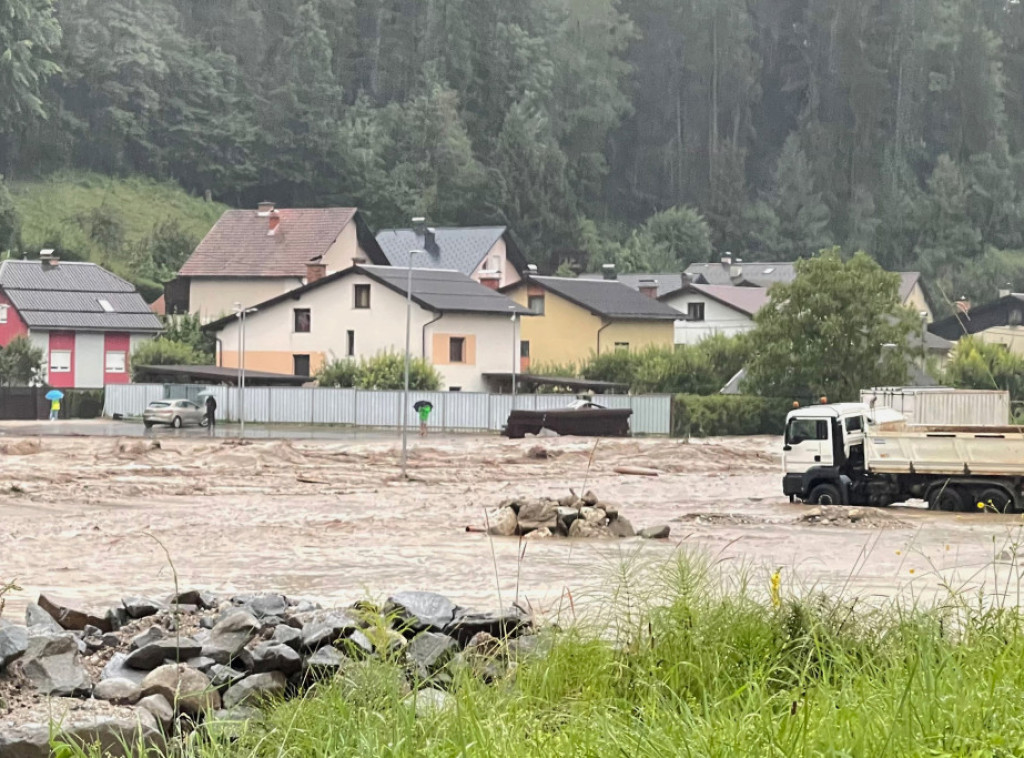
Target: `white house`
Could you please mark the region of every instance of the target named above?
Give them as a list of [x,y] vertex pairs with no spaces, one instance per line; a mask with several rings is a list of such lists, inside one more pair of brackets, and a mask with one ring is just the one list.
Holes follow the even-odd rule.
[[[245,369],[311,377],[328,361],[346,358],[369,358],[384,352],[405,353],[408,269],[385,266],[357,265],[261,303],[246,317],[244,355]],[[412,269],[411,353],[428,361],[438,369],[448,391],[484,391],[488,388],[486,374],[509,374],[519,362],[519,318],[530,311],[457,271]],[[239,365],[240,321],[234,314],[206,326],[217,334],[219,365],[233,368]]]
[[754,329],[754,316],[768,301],[768,290],[761,287],[688,284],[659,298],[664,303],[684,314],[684,318],[675,322],[675,344],[693,345],[712,335],[734,336]]

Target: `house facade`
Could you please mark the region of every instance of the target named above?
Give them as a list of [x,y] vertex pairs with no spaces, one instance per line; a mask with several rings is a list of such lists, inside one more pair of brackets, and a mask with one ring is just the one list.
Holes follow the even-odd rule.
[[414,267],[457,271],[492,289],[500,289],[518,283],[526,270],[527,262],[507,227],[428,227],[424,222],[412,228],[381,230],[376,239],[390,266],[405,268],[409,265],[410,250],[422,251],[413,260]]
[[521,372],[528,372],[531,365],[546,364],[582,363],[592,354],[602,354],[617,350],[635,351],[650,346],[671,346],[673,342],[673,323],[680,316],[675,310],[617,281],[534,276],[529,277],[505,290],[509,297],[532,314],[531,318],[523,319],[521,330]]
[[[256,305],[255,312],[245,316],[245,369],[305,376],[315,374],[325,363],[344,358],[369,358],[385,352],[404,353],[406,334],[407,270],[383,266],[357,265]],[[425,359],[437,368],[449,391],[487,391],[486,374],[510,373],[518,358],[518,317],[527,313],[509,299],[457,272],[413,269],[411,340],[411,354]],[[239,362],[240,321],[234,314],[207,325],[218,336],[219,365],[237,369]]]
[[974,307],[966,303],[960,304],[960,312],[954,315],[938,321],[928,327],[930,333],[950,341],[955,342],[965,335],[971,335],[985,343],[1003,345],[1010,351],[1019,355],[1024,355],[1024,294],[1016,293],[1009,293],[989,303]]
[[130,382],[130,355],[141,343],[155,337],[162,329],[162,323],[131,284],[95,264],[76,262],[62,262],[50,254],[39,261],[8,260],[0,264],[0,346],[7,346],[15,337],[24,336],[44,353],[44,381],[54,387],[88,389]]
[[263,203],[255,210],[233,210],[225,212],[182,267],[177,280],[166,288],[169,300],[165,306],[170,313],[195,313],[205,322],[231,314],[238,303],[248,307],[302,286],[312,277],[326,276],[359,263],[387,263],[357,208],[278,209],[271,203]]
[[681,288],[661,297],[660,301],[681,313],[683,318],[675,322],[674,337],[675,344],[694,345],[711,336],[720,335],[731,337],[751,331],[755,327],[754,316],[768,301],[768,290],[756,287],[745,287],[687,284]]

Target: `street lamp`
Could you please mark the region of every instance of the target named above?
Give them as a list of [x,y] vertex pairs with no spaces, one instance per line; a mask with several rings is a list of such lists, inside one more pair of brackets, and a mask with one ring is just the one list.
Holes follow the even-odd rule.
[[511,382],[512,404],[512,410],[515,410],[517,389],[517,374],[519,359],[519,347],[517,337],[517,323],[518,313],[514,304],[508,307],[512,311],[511,315],[512,327],[512,369]]
[[410,378],[411,321],[413,259],[418,254],[427,254],[422,250],[409,250],[407,277],[406,337],[404,371],[404,386],[402,412],[402,437],[401,470],[403,478],[407,478],[407,443],[408,421]]
[[240,437],[244,437],[245,431],[245,359],[245,327],[246,315],[258,311],[255,307],[245,309],[240,302],[234,302],[234,311],[240,322],[238,348],[238,375],[239,403]]

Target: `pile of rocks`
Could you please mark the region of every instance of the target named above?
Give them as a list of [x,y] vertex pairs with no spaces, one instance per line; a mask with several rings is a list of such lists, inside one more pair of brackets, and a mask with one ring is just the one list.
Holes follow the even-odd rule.
[[0,620],[0,756],[30,758],[50,756],[50,723],[18,721],[17,714],[44,700],[50,714],[59,698],[74,698],[57,726],[59,740],[100,745],[113,756],[122,755],[125,743],[164,747],[168,740],[203,724],[235,724],[253,717],[263,701],[298,696],[315,683],[352,673],[373,657],[397,662],[410,705],[418,711],[445,707],[450,696],[445,690],[457,668],[467,668],[489,681],[510,673],[519,658],[542,649],[529,616],[517,606],[498,612],[479,612],[460,607],[441,595],[425,592],[401,592],[390,597],[382,608],[364,602],[345,609],[326,610],[313,603],[276,594],[241,595],[223,601],[206,592],[188,590],[161,601],[137,597],[125,598],[119,606],[98,614],[44,595],[27,608],[24,627]]
[[558,500],[547,498],[515,498],[505,501],[488,518],[488,532],[495,536],[522,536],[532,539],[556,537],[581,538],[623,538],[640,537],[648,539],[667,539],[671,529],[666,525],[657,526],[636,530],[627,518],[621,514],[618,504],[600,500],[595,493],[589,491],[581,497],[571,494]]

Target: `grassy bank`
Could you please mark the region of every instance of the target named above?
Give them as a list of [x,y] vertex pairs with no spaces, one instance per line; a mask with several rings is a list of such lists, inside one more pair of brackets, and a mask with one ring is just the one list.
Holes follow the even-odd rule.
[[279,706],[237,740],[193,741],[188,754],[206,758],[232,756],[658,756],[1010,756],[1024,752],[1024,617],[1016,610],[973,608],[955,597],[944,607],[926,610],[860,609],[824,598],[788,599],[785,580],[776,594],[763,586],[722,592],[697,563],[683,559],[647,588],[645,599],[621,593],[601,615],[621,619],[615,631],[586,626],[552,635],[553,646],[545,656],[521,661],[512,674],[486,685],[466,670],[454,676],[452,707],[419,719],[408,705],[394,663],[354,665],[345,676],[307,698]]

